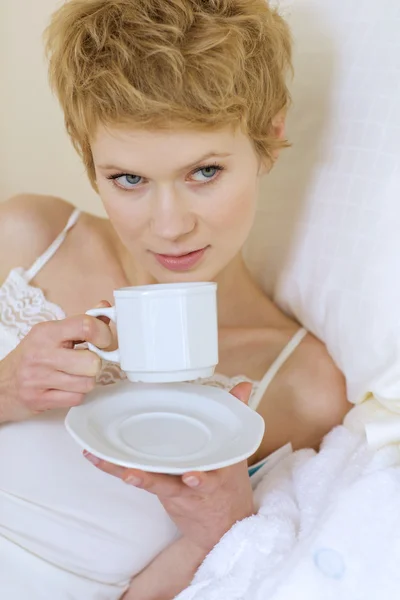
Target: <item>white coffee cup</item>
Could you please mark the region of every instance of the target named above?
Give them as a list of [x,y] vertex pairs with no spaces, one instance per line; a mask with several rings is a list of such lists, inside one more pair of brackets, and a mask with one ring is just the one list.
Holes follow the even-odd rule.
[[103,351],[89,343],[89,349],[108,361],[118,363],[130,381],[156,383],[188,381],[212,376],[218,361],[218,337],[216,283],[199,282],[195,283],[160,284],[122,288],[114,291],[115,306],[106,308],[97,308],[89,310],[86,314],[94,316],[106,316],[116,323],[119,349],[113,351]]

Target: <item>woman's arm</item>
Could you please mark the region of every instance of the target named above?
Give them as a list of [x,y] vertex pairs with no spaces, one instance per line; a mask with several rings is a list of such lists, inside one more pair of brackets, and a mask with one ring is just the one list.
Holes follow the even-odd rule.
[[180,592],[190,584],[196,571],[203,561],[207,554],[206,550],[196,545],[186,538],[180,538],[168,547],[155,558],[152,563],[134,578],[128,591],[122,600],[172,600]]

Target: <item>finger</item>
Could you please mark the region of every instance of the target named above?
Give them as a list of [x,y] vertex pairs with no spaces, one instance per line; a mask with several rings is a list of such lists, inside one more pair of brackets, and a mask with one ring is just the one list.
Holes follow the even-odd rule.
[[112,475],[121,479],[126,483],[145,490],[155,495],[166,498],[178,495],[187,489],[182,483],[179,477],[175,476],[160,474],[148,473],[135,469],[130,469],[115,465],[102,460],[84,450],[84,457],[105,473]]
[[107,348],[112,342],[112,336],[110,328],[100,320],[88,315],[79,315],[60,320],[43,322],[34,326],[28,335],[36,341],[41,346],[58,345],[66,345],[70,347],[77,341],[88,341],[101,348]]
[[[99,316],[95,317],[110,327],[113,342],[107,348],[108,351],[112,351],[118,348],[118,344],[115,323],[109,318],[105,316]],[[103,300],[94,308],[108,308],[112,306],[107,300]]]
[[81,404],[85,398],[85,394],[72,392],[67,392],[60,390],[47,390],[43,395],[41,410],[45,410],[59,408],[69,408],[77,406]]
[[209,495],[213,493],[225,483],[230,478],[234,476],[233,470],[236,470],[236,476],[241,469],[243,472],[243,476],[248,476],[247,461],[242,461],[242,462],[231,466],[213,471],[203,472],[190,472],[186,473],[182,476],[182,480],[185,485],[191,488],[195,488],[203,494]]
[[190,473],[185,473],[182,477],[182,482],[190,488],[194,488],[201,489],[204,485],[204,484],[208,476],[204,473],[192,472],[188,472]]
[[220,471],[212,471],[207,473],[203,472],[191,472],[185,473],[182,477],[182,481],[184,485],[192,489],[195,489],[208,494],[213,492],[217,487],[221,485],[221,480]]
[[230,392],[231,394],[242,402],[246,404],[248,404],[251,394],[252,388],[252,384],[249,382],[242,382],[235,386]]
[[[103,300],[98,303],[95,308],[106,308],[111,307],[111,305],[107,300]],[[108,317],[104,316],[97,317],[97,318],[102,321],[106,324],[108,325],[110,323],[110,319]]]
[[180,477],[172,475],[152,473],[145,473],[140,471],[129,469],[123,478],[125,482],[145,490],[161,498],[167,498],[177,496],[188,491],[186,486],[182,482]]
[[58,371],[61,371],[71,375],[87,377],[95,377],[100,373],[102,365],[101,359],[94,353],[86,349],[60,349],[55,352],[49,358],[47,365]]
[[83,456],[90,462],[100,470],[108,474],[118,478],[123,479],[129,469],[118,465],[112,464],[99,458],[85,450],[83,452]]
[[100,470],[107,474],[111,475],[120,479],[127,484],[142,488],[144,480],[144,473],[138,470],[134,470],[110,463],[99,458],[85,450],[84,449],[83,455],[87,460]]
[[101,459],[86,451],[82,452],[86,459],[99,469],[104,472],[119,478],[128,484],[145,490],[155,495],[166,498],[180,495],[187,487],[191,488],[195,487],[192,482],[185,483],[191,475],[195,477],[198,476],[203,483],[203,474],[187,474],[184,486],[179,477],[160,474],[146,473],[142,471],[134,469],[130,469],[109,463]]
[[61,372],[52,372],[46,379],[40,387],[45,389],[76,393],[82,394],[86,394],[94,389],[96,381],[95,377],[76,376]]
[[59,326],[58,333],[60,342],[80,341],[89,342],[102,349],[108,348],[112,342],[112,334],[110,328],[102,321],[90,315],[77,315],[58,322]]

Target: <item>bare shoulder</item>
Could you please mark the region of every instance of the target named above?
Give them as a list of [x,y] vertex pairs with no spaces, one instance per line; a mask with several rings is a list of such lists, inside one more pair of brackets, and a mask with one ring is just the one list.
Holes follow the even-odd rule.
[[28,194],[22,194],[0,203],[0,283],[4,281],[11,269],[19,266],[28,268],[40,254],[44,252],[64,227],[73,209],[73,205],[57,197]]
[[269,387],[257,410],[267,423],[271,424],[253,460],[260,460],[287,442],[291,442],[294,449],[314,447],[318,448],[323,437],[334,427],[341,424],[350,407],[346,397],[346,390],[344,377],[330,356],[324,344],[309,333],[293,354],[281,368]]
[[331,428],[341,423],[350,406],[348,401],[344,376],[334,362],[325,345],[312,335],[308,334],[294,354],[286,372],[287,382],[292,390],[301,414],[304,419],[313,423],[316,427],[320,426],[328,432]]

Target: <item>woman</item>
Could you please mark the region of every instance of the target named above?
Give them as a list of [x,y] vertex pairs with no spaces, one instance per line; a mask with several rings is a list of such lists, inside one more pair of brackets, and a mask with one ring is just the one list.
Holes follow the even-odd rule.
[[[289,101],[285,80],[290,63],[290,36],[282,19],[262,0],[70,0],[54,14],[47,35],[51,82],[63,108],[67,129],[108,214],[108,221],[80,212],[61,199],[25,195],[2,205],[0,219],[0,322],[4,358],[0,364],[0,453],[8,459],[0,465],[0,544],[2,587],[10,598],[117,598],[154,599],[171,598],[186,586],[206,554],[236,521],[253,514],[251,481],[245,464],[208,474],[188,473],[181,478],[146,474],[111,466],[86,455],[100,469],[93,469],[63,429],[63,420],[69,407],[78,405],[95,384],[110,384],[122,376],[114,365],[101,366],[95,354],[74,345],[87,341],[106,349],[113,341],[108,324],[83,314],[102,299],[110,302],[114,288],[162,282],[217,280],[220,330],[220,375],[203,383],[229,387],[238,398],[248,402],[253,381],[250,403],[267,421],[266,435],[252,463],[256,463],[290,440],[294,447],[317,446],[323,435],[341,421],[347,409],[343,381],[322,344],[277,309],[253,281],[242,260],[240,252],[253,224],[259,178],[270,170],[283,146],[285,114]],[[22,568],[26,580],[16,575]]]

